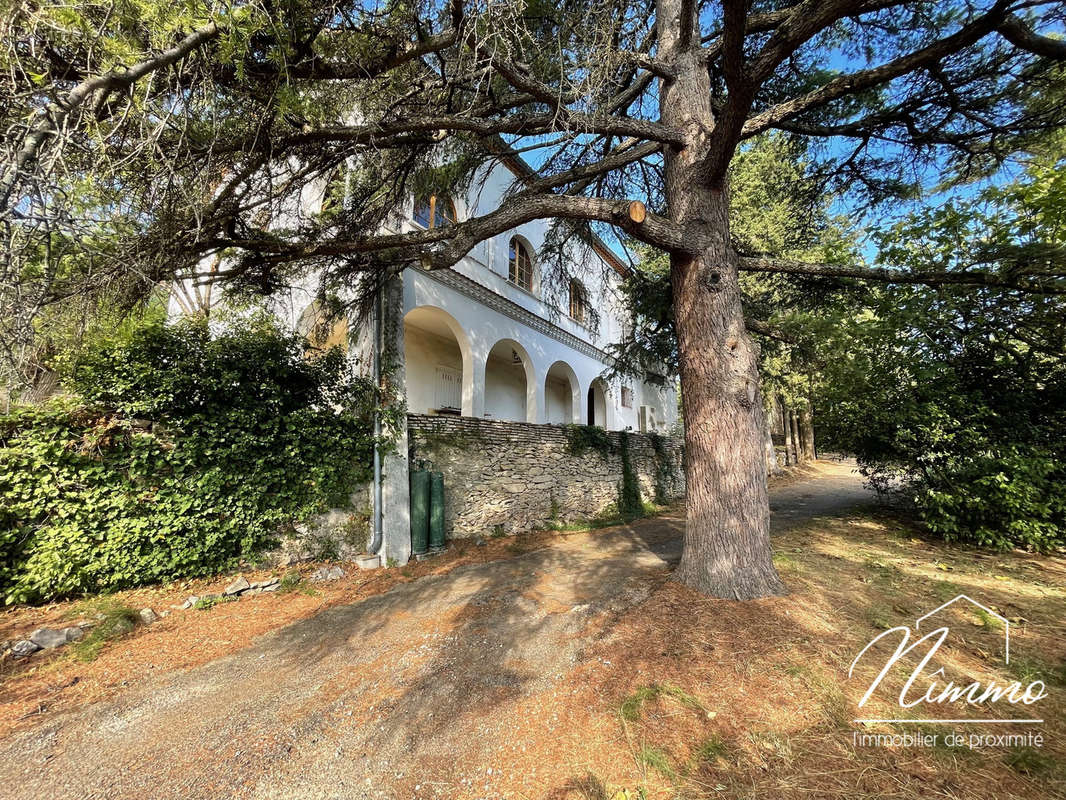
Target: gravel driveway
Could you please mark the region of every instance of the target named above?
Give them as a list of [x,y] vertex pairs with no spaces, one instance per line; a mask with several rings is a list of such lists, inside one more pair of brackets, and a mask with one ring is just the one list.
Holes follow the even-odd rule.
[[[148,677],[113,700],[73,710],[0,742],[0,783],[7,798],[301,798],[477,797],[476,779],[485,772],[481,755],[499,750],[519,701],[555,690],[581,658],[590,636],[608,626],[611,617],[635,606],[665,579],[679,554],[683,517],[668,514],[607,531],[559,537],[550,547],[506,560],[458,567],[448,573],[405,584],[359,603],[335,607],[260,638],[252,647],[190,670]],[[870,499],[848,463],[821,465],[822,476],[773,490],[774,527],[780,529],[810,517],[833,513]]]

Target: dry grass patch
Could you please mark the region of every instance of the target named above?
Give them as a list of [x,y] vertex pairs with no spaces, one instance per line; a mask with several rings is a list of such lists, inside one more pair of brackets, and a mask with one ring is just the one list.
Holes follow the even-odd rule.
[[[1066,798],[1066,584],[1063,558],[984,553],[931,541],[916,534],[901,518],[866,512],[814,521],[776,537],[777,563],[793,593],[747,604],[705,598],[669,581],[607,631],[588,656],[611,665],[594,673],[592,687],[572,702],[598,704],[601,718],[615,716],[617,728],[595,719],[571,743],[572,760],[581,763],[611,798],[624,789],[630,797],[661,798],[964,798]],[[988,733],[979,726],[928,724],[859,726],[855,718],[901,716],[888,700],[901,689],[902,675],[892,675],[882,697],[859,709],[858,702],[870,681],[848,681],[848,667],[864,645],[885,628],[907,624],[962,592],[971,595],[1011,620],[1011,664],[1004,663],[1000,620],[977,609],[949,607],[945,621],[958,636],[944,658],[946,680],[1046,680],[1051,695],[1040,703],[1042,748],[1022,746],[972,748],[945,743],[945,732]],[[938,734],[935,745],[924,747],[864,747],[853,738],[856,731]],[[578,797],[561,777],[548,797]],[[927,713],[943,718],[960,710],[946,708]],[[1000,726],[1020,733],[1024,726]],[[980,707],[964,714],[982,716]]]

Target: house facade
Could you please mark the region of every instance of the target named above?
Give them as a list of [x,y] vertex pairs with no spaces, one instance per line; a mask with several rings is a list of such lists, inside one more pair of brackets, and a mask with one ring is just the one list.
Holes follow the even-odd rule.
[[[325,322],[318,310],[315,277],[270,299],[270,309],[285,326],[309,335],[319,347],[342,346],[369,371],[376,350],[391,353],[392,384],[404,397],[410,415],[532,425],[589,424],[610,430],[665,434],[677,424],[677,400],[672,383],[604,377],[612,364],[606,346],[621,339],[628,323],[620,289],[627,267],[601,240],[576,236],[560,247],[548,242],[548,222],[534,221],[480,243],[451,269],[430,271],[409,267],[386,289],[380,312],[383,330],[377,338],[351,321]],[[462,196],[431,195],[413,199],[394,229],[402,231],[445,226],[492,211],[528,167],[503,159],[481,173]],[[402,436],[395,453],[384,458],[375,518],[384,539],[383,556],[404,564],[409,554],[407,511],[408,441]],[[187,284],[175,287],[170,308],[173,314],[187,313],[203,303],[203,289]],[[299,201],[300,213],[316,213],[323,200],[310,189]],[[554,248],[551,260],[541,253],[547,247]]]

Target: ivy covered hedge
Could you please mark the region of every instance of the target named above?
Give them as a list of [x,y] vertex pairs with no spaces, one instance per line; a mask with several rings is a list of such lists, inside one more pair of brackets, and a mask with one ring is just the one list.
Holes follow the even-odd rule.
[[282,333],[265,320],[246,321],[211,335],[204,324],[166,325],[159,321],[136,325],[96,345],[71,373],[72,396],[42,407],[19,409],[0,419],[0,590],[6,603],[34,601],[213,573],[270,545],[285,527],[331,506],[345,503],[357,484],[370,478],[372,458],[373,386],[354,374],[339,349],[307,359],[303,339]]

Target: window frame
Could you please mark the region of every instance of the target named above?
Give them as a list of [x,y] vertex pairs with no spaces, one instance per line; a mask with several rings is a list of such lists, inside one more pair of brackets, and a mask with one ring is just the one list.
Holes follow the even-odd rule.
[[[412,220],[417,224],[426,229],[444,228],[454,226],[457,222],[457,210],[453,199],[447,193],[434,193],[421,200],[416,198]],[[438,225],[437,208],[440,200],[446,201],[442,216],[445,221],[445,225]],[[428,209],[428,215],[424,220],[419,214],[424,209]]]
[[577,322],[583,325],[587,324],[589,313],[588,295],[587,290],[581,282],[575,278],[571,278],[568,285],[569,305],[569,316]]
[[[517,236],[512,236],[509,241],[508,256],[508,281],[514,285],[530,293],[534,291],[534,262],[531,249],[527,243]],[[520,280],[522,272],[519,268],[519,263],[523,255],[526,263],[526,271],[528,280],[524,283]]]

